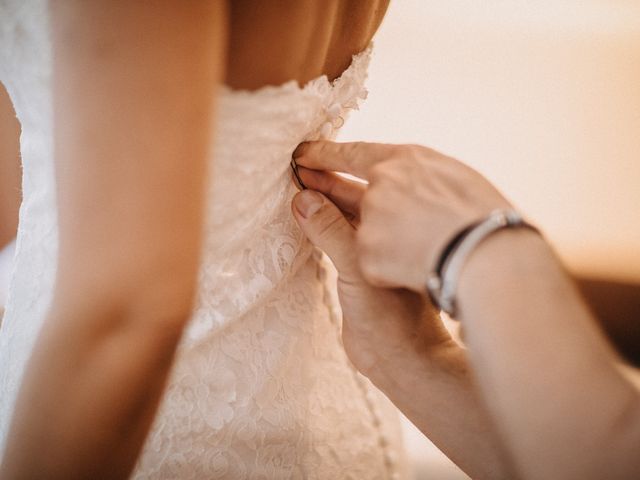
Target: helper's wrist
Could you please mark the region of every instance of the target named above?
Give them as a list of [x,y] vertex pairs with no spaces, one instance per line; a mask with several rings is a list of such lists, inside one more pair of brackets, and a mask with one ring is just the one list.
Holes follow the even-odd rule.
[[428,382],[430,377],[444,371],[450,371],[451,357],[458,355],[463,348],[450,337],[449,339],[438,344],[422,345],[418,348],[407,349],[400,355],[393,358],[381,359],[379,368],[369,372],[368,377],[374,385],[384,391],[405,392],[410,396],[416,386],[416,381]]
[[462,348],[451,335],[440,318],[439,313],[430,304],[422,318],[416,319],[414,332],[400,343],[393,345],[389,345],[389,349],[379,350],[375,360],[375,367],[366,374],[375,385],[388,387],[397,387],[407,382],[414,382],[416,378],[415,373],[419,371],[425,372],[440,369],[444,365],[443,360],[454,350],[458,350]]
[[550,246],[540,234],[530,229],[504,229],[485,239],[468,258],[461,272],[458,288],[458,297],[462,313],[472,305],[490,305],[500,301],[516,289],[522,290],[528,281],[539,279],[550,279],[549,272],[558,269],[558,263]]
[[527,228],[538,232],[537,228],[524,220],[520,213],[512,209],[496,209],[484,218],[468,225],[451,237],[447,244],[443,248],[428,277],[426,284],[427,293],[432,301],[452,318],[459,318],[456,299],[460,274],[468,260],[469,255],[473,253],[488,237],[505,228]]

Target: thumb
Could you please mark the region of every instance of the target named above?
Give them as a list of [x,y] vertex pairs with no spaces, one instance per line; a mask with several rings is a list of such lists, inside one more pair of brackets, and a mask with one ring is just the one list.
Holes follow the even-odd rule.
[[332,260],[342,280],[359,280],[361,276],[359,272],[355,250],[355,230],[347,220],[337,206],[321,193],[309,189],[305,189],[295,195],[293,199],[293,206],[292,210],[295,218],[305,234],[313,244],[325,252]]

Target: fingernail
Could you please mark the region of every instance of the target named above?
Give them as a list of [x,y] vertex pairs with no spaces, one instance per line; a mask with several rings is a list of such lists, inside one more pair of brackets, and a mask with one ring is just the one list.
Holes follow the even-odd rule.
[[304,154],[304,152],[308,145],[308,142],[302,142],[297,146],[292,155],[294,159],[298,158]]
[[304,218],[309,218],[314,214],[322,207],[324,200],[323,196],[317,192],[307,189],[297,194],[294,200],[295,207]]

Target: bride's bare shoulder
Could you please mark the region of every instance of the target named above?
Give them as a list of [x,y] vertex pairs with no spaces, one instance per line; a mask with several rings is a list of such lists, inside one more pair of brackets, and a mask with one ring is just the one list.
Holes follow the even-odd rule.
[[267,85],[277,85],[296,78],[301,84],[324,73],[331,79],[336,77],[349,65],[352,55],[361,51],[367,46],[381,23],[390,0],[284,0],[273,2],[260,2],[253,0],[235,0],[230,3],[228,51],[225,82],[235,88],[252,89]]

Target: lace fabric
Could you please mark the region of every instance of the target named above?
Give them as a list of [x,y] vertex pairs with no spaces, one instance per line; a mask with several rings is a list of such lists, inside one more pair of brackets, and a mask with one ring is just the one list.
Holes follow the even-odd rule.
[[[348,115],[367,96],[364,84],[372,48],[370,44],[333,83],[322,75],[302,86],[293,81],[252,91],[235,90],[223,85],[218,94],[217,119],[212,137],[207,208],[197,298],[193,314],[180,345],[164,397],[132,478],[228,479],[303,478],[369,479],[404,478],[407,474],[395,409],[349,362],[340,343],[341,314],[336,291],[336,271],[327,256],[307,241],[290,213],[290,202],[296,191],[289,165],[291,154],[300,141],[333,137]],[[7,86],[22,125],[23,198],[13,271],[4,321],[0,331],[0,438],[3,446],[22,373],[51,298],[56,264],[57,234],[51,124],[50,47],[45,1],[0,1],[0,78]]]

